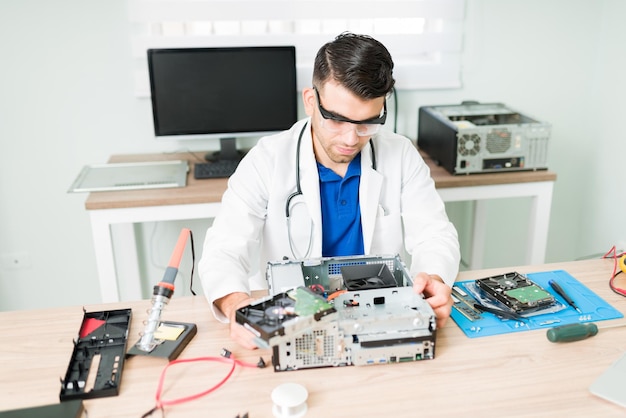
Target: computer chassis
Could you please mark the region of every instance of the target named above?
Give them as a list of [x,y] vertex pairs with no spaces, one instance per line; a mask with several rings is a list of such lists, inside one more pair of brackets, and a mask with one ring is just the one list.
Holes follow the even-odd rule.
[[260,342],[272,348],[272,363],[275,371],[284,371],[323,367],[384,364],[433,359],[435,355],[436,321],[434,312],[423,296],[413,291],[411,278],[399,256],[381,256],[326,257],[306,260],[286,260],[268,263],[266,275],[270,292],[269,296],[237,311],[236,320],[255,334]]

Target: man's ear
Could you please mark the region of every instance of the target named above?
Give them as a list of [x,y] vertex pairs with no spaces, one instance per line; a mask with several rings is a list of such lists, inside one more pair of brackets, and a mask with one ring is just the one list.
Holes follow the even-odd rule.
[[307,87],[302,90],[302,96],[304,108],[305,112],[307,116],[312,116],[314,112],[317,105],[315,93],[313,88]]

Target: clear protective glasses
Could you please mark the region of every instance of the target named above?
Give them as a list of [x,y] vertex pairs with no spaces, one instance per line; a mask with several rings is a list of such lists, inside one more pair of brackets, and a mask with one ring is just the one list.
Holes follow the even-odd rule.
[[322,105],[318,91],[316,87],[314,87],[318,105],[318,108],[322,117],[321,122],[322,127],[330,132],[342,134],[354,129],[357,135],[362,137],[371,136],[377,133],[380,129],[381,125],[385,123],[387,115],[387,110],[386,99],[382,110],[380,116],[373,118],[359,121],[350,119],[326,110]]

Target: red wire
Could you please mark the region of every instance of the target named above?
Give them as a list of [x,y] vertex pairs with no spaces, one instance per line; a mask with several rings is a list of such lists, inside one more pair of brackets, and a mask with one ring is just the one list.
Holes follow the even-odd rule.
[[[156,399],[156,408],[162,408],[166,406],[179,404],[200,398],[214,391],[220,387],[230,378],[234,371],[236,365],[239,365],[243,367],[258,367],[258,364],[247,363],[233,358],[219,357],[201,357],[197,358],[185,359],[170,361],[163,370],[160,376],[155,397]],[[177,364],[193,362],[198,362],[201,361],[216,361],[226,363],[230,363],[232,366],[225,377],[214,386],[204,391],[184,397],[168,400],[162,400],[162,392],[166,373],[169,367]]]
[[[626,290],[621,288],[616,287],[614,284],[615,279],[617,275],[618,258],[619,258],[626,254],[626,252],[623,252],[617,255],[617,250],[615,244],[608,252],[604,254],[602,258],[612,258],[614,263],[613,270],[609,283],[610,288],[616,293],[626,297]],[[609,256],[610,253],[613,256]]]

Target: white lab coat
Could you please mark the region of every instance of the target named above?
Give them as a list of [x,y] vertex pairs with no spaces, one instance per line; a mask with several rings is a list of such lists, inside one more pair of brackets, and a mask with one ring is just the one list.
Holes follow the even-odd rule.
[[[241,162],[237,170],[229,179],[228,188],[223,197],[220,212],[207,232],[199,267],[199,272],[205,294],[217,318],[224,321],[224,316],[214,308],[213,301],[232,292],[243,292],[266,287],[265,268],[268,261],[276,261],[285,258],[303,258],[310,244],[311,250],[306,258],[322,257],[322,236],[319,179],[313,150],[309,119],[298,121],[290,130],[260,139]],[[447,284],[452,285],[458,272],[460,254],[457,232],[446,216],[444,205],[436,190],[428,168],[412,143],[406,138],[383,129],[373,137],[377,170],[372,169],[371,147],[367,144],[361,152],[361,175],[359,192],[365,255],[387,255],[400,254],[413,275],[422,271],[442,277]],[[286,200],[296,189],[296,152],[298,137],[306,123],[301,143],[299,168],[302,196],[295,198],[291,206],[291,240],[295,248],[295,257],[291,250],[286,217]]]

